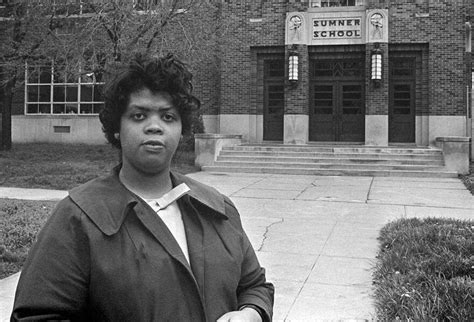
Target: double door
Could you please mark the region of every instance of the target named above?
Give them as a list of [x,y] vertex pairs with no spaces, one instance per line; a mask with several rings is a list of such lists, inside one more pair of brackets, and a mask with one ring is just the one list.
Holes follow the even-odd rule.
[[359,59],[340,59],[338,60],[320,60],[312,64],[312,76],[310,84],[310,100],[309,115],[310,119],[309,136],[309,141],[329,141],[362,142],[365,138],[365,93],[363,64],[363,60]]

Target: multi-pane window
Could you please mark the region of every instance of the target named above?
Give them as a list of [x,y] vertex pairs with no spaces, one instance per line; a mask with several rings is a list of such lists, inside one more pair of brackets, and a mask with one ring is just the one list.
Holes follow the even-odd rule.
[[26,96],[25,105],[25,114],[97,114],[103,106],[103,98],[101,93],[103,85],[100,78],[93,73],[85,72],[80,74],[80,76],[71,76],[66,73],[54,69],[54,66],[38,65],[27,66],[25,88]]
[[367,0],[310,0],[310,7],[333,7],[352,6],[364,6],[366,1]]

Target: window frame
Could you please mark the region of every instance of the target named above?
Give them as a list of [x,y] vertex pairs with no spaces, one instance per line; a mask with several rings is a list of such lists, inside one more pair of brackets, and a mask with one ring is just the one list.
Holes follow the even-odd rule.
[[[350,4],[343,4],[339,3],[337,6],[337,2],[341,2],[338,0],[309,0],[308,4],[310,9],[317,8],[327,8],[348,7],[357,7],[366,6],[367,4],[367,0],[352,0],[354,1],[354,5]],[[352,1],[350,0],[341,0],[344,1]],[[332,3],[335,5],[330,5]]]
[[[97,116],[104,105],[103,95],[100,92],[100,88],[104,86],[104,82],[96,80],[96,76],[93,72],[89,73],[80,71],[79,75],[75,78],[71,80],[65,80],[61,82],[57,81],[55,73],[54,63],[48,64],[31,64],[25,63],[24,106],[24,115],[46,115],[57,116],[61,115],[66,116],[74,115],[79,116]],[[64,87],[64,100],[59,101],[55,100],[55,89]],[[92,100],[84,100],[83,89],[88,86],[92,87],[90,98]],[[50,100],[41,100],[41,86],[49,87],[49,95],[46,90],[42,92]],[[68,95],[67,88],[73,89],[72,93],[75,100],[68,100],[67,95]],[[31,93],[35,94],[35,91],[30,90],[35,87],[38,100],[30,100]],[[55,112],[55,105],[64,105],[62,112]],[[41,105],[45,106],[49,106],[49,112],[41,112]],[[48,71],[45,78],[41,79],[42,68]],[[37,105],[36,112],[29,112],[29,107]],[[99,91],[98,96],[103,100],[96,100],[96,91]],[[86,105],[89,105],[90,112],[83,112],[86,111]],[[71,106],[71,111],[68,112],[67,107],[69,103]],[[90,77],[92,81],[86,81],[84,77]],[[31,74],[29,70],[33,70],[37,75]],[[37,80],[32,81],[32,77],[37,77]]]

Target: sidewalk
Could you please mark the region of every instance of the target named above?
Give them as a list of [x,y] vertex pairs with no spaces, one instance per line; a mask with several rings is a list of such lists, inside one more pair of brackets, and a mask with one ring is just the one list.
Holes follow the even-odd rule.
[[[378,232],[383,225],[392,220],[409,217],[447,217],[473,220],[474,198],[458,179],[372,177],[340,177],[244,174],[232,174],[200,172],[188,176],[215,187],[223,193],[230,196],[241,213],[244,226],[262,264],[267,269],[267,276],[276,286],[274,321],[310,321],[323,319],[334,320],[370,320],[375,318],[372,301],[371,269],[375,262]],[[0,281],[0,321],[7,321],[11,308],[17,275]],[[43,192],[22,189],[0,188],[0,198],[12,198],[45,199]],[[46,191],[48,198],[57,199],[64,196],[64,192]]]

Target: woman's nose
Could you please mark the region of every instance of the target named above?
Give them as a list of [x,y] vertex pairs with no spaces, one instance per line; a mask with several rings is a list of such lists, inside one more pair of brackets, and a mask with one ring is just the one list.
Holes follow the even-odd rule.
[[163,131],[162,126],[161,120],[159,117],[153,116],[148,119],[149,122],[146,124],[145,131],[147,133],[160,133]]

